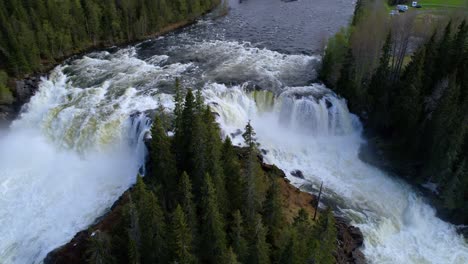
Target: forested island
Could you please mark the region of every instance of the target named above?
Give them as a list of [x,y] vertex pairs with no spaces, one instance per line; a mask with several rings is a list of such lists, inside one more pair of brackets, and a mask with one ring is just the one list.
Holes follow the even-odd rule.
[[261,162],[261,155],[253,127],[248,122],[242,135],[246,147],[241,148],[233,146],[229,137],[221,141],[221,132],[210,107],[205,105],[200,90],[194,95],[190,89],[184,94],[176,83],[175,108],[173,114],[168,114],[162,106],[156,111],[151,132],[152,138],[148,141],[149,157],[145,178],[139,177],[135,186],[121,197],[109,214],[96,225],[78,235],[67,245],[51,253],[46,259],[46,263],[248,263],[334,263],[360,263],[365,259],[357,248],[363,243],[358,231],[338,223],[330,209],[317,214],[314,208],[317,199],[290,186],[284,178],[284,173],[273,165],[266,165]]
[[[435,201],[444,216],[459,224],[468,223],[468,137],[468,26],[463,16],[437,22],[431,27],[427,23],[423,37],[419,35],[419,43],[414,40],[419,24],[423,22],[414,14],[402,14],[396,17],[385,18],[385,9],[382,3],[365,0],[359,0],[357,4],[353,21],[349,29],[344,30],[331,39],[325,54],[321,77],[324,82],[347,100],[351,111],[359,114],[366,123],[369,136],[374,138],[375,145],[384,152],[384,158],[392,162],[390,169],[416,183],[421,184],[432,191],[438,197]],[[363,34],[372,34],[377,37],[371,40]]]

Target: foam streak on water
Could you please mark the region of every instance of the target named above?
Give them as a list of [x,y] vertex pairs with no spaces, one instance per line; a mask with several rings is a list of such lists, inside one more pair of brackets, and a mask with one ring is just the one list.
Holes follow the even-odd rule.
[[[219,120],[227,134],[231,134],[251,120],[262,148],[269,152],[264,156],[267,162],[276,164],[286,172],[290,180],[297,186],[310,183],[318,186],[322,180],[326,188],[325,196],[336,201],[341,213],[353,220],[353,224],[361,228],[365,237],[364,253],[371,263],[468,263],[468,246],[452,225],[446,223],[437,218],[433,209],[406,184],[398,180],[391,178],[381,171],[361,161],[358,157],[360,145],[366,142],[361,137],[361,126],[356,117],[348,112],[345,102],[321,85],[305,87],[286,88],[284,92],[267,103],[259,99],[257,93],[247,93],[240,87],[227,88],[222,85],[210,85],[205,93],[209,101],[220,115]],[[305,174],[305,180],[294,178],[288,172],[300,169]],[[234,144],[242,144],[242,138],[238,136],[233,139]]]

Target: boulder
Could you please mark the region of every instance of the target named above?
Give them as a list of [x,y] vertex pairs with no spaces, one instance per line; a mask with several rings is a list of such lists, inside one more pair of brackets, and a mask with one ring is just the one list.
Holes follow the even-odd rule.
[[293,170],[291,173],[292,176],[302,179],[304,179],[304,176],[302,171],[300,170]]

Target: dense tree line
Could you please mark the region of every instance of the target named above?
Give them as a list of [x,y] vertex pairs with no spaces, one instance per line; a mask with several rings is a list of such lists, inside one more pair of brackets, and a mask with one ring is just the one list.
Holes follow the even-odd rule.
[[90,237],[87,253],[89,263],[266,263],[335,263],[334,253],[336,248],[337,232],[333,215],[330,211],[320,216],[318,221],[314,222],[303,208],[291,223],[286,220],[281,197],[278,177],[269,176],[261,168],[258,156],[258,146],[252,126],[248,123],[243,135],[246,144],[246,148],[234,148],[228,136],[223,142],[219,128],[209,107],[204,104],[200,90],[195,95],[189,89],[183,97],[181,90],[176,88],[174,116],[170,118],[161,108],[156,115],[152,128],[152,138],[147,176],[139,178],[130,195],[131,202],[127,205],[117,229],[110,234],[100,232]]
[[444,29],[434,32],[430,38],[416,49],[406,64],[408,39],[395,32],[395,28],[388,29],[379,53],[380,58],[376,66],[364,74],[364,78],[358,78],[356,70],[361,62],[357,60],[352,44],[352,37],[342,34],[333,38],[326,52],[322,77],[335,91],[345,97],[351,110],[366,120],[366,125],[380,137],[382,149],[386,150],[387,157],[392,159],[399,172],[422,184],[426,183],[436,187],[441,206],[454,221],[468,223],[468,169],[467,165],[468,153],[468,27],[465,20],[457,23],[449,22]]
[[6,69],[11,75],[18,75],[40,70],[42,62],[51,62],[69,55],[97,45],[110,45],[137,40],[156,32],[172,23],[194,18],[213,7],[220,0],[0,0],[0,68]]

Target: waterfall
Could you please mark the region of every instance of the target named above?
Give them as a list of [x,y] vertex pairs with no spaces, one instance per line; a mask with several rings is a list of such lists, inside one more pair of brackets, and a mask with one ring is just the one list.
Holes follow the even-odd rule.
[[132,82],[131,75],[161,69],[135,59],[133,68],[126,64],[127,75],[120,68],[108,76],[115,77],[90,84],[87,78],[79,78],[70,72],[87,65],[83,70],[89,74],[93,74],[93,67],[102,67],[105,63],[116,64],[115,60],[124,60],[128,53],[122,51],[111,59],[99,59],[110,54],[101,53],[95,58],[84,58],[73,66],[60,66],[50,73],[50,77],[42,80],[38,92],[24,108],[20,118],[13,122],[8,132],[0,134],[0,263],[40,263],[47,253],[66,243],[78,232],[86,228],[109,209],[119,196],[135,182],[138,173],[143,174],[146,152],[144,140],[150,130],[151,120],[143,113],[149,109],[155,109],[160,102],[171,108],[172,97],[161,93],[154,97],[140,93],[132,84],[122,82]]
[[[349,112],[345,101],[323,86],[317,84],[305,87],[287,87],[273,99],[267,100],[274,105],[270,108],[265,108],[263,100],[259,102],[257,93],[247,92],[243,86],[228,87],[217,84],[211,84],[206,86],[205,95],[207,100],[219,115],[218,120],[226,134],[232,136],[234,144],[242,145],[242,138],[235,131],[244,127],[249,119],[256,132],[260,148],[266,150],[265,161],[277,165],[286,172],[289,180],[296,186],[312,185],[316,188],[323,181],[325,187],[324,194],[327,199],[336,203],[337,212],[352,220],[352,224],[360,227],[364,234],[365,241],[364,252],[368,260],[373,263],[468,263],[468,246],[461,235],[457,234],[454,227],[436,217],[435,212],[409,185],[398,179],[393,178],[359,159],[359,150],[361,145],[367,143],[361,134],[362,128],[358,118]],[[303,172],[305,179],[295,178],[289,173],[297,169]]]

